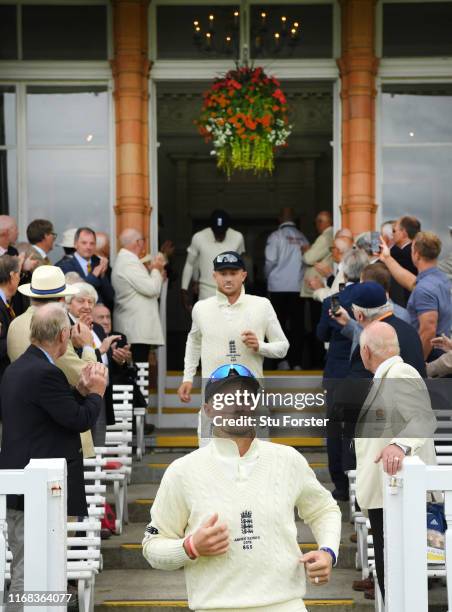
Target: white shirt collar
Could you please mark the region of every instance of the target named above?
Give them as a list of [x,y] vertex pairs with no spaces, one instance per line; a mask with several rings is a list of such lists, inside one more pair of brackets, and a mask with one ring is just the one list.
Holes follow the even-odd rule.
[[1,288],[0,290],[0,297],[3,301],[6,305],[7,304],[7,300],[4,292]]
[[240,296],[234,304],[230,304],[228,300],[227,296],[217,289],[216,292],[216,298],[220,305],[234,306],[237,304],[241,303],[245,294],[245,290],[243,285],[242,284],[241,292]]
[[0,256],[5,255],[3,254],[7,253],[7,250],[9,249],[0,246]]
[[52,365],[55,365],[54,361],[47,351],[46,351],[41,347],[36,347],[38,348],[44,353],[48,360]]
[[33,245],[33,247],[43,258],[47,258],[47,253],[40,247],[36,245]]
[[393,364],[404,361],[403,360],[400,356],[394,356],[387,359],[379,365],[374,375],[374,378],[382,378],[385,374],[390,368]]
[[82,257],[75,251],[74,256],[82,268],[86,276],[88,273],[88,265],[91,261],[91,257],[88,261]]

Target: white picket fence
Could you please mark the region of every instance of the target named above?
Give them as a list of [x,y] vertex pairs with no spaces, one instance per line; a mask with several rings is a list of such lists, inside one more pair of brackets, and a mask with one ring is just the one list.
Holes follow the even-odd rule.
[[402,470],[394,477],[385,476],[384,495],[385,565],[385,587],[386,595],[385,612],[428,612],[428,576],[446,576],[447,583],[448,611],[452,612],[452,562],[441,567],[429,568],[427,562],[426,492],[431,491],[444,491],[444,496],[446,521],[450,527],[445,533],[445,549],[446,559],[452,559],[452,466],[427,466],[417,457],[408,457],[404,460]]
[[[4,601],[4,585],[10,571],[11,556],[7,548],[6,494],[25,494],[24,515],[24,591],[33,592],[43,591],[65,593],[67,585],[66,557],[67,553],[66,510],[67,489],[66,464],[65,459],[34,459],[22,470],[0,470],[0,596]],[[65,602],[60,605],[25,606],[23,610],[33,612],[62,612],[67,609]]]

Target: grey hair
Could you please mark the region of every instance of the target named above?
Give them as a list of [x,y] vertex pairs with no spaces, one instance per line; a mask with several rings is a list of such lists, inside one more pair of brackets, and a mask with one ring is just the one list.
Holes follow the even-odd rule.
[[358,248],[364,250],[368,255],[372,255],[371,234],[370,230],[362,233],[356,237],[355,243]]
[[366,320],[372,320],[375,318],[392,311],[393,308],[391,303],[388,301],[384,305],[372,308],[366,308],[358,306],[353,303],[353,309],[356,311],[361,313]]
[[76,283],[80,283],[84,282],[82,278],[78,273],[74,271],[69,272],[65,274],[65,279],[67,284],[72,285]]
[[69,328],[69,322],[67,314],[62,304],[56,303],[48,303],[36,310],[33,314],[31,322],[30,337],[31,343],[38,344],[52,343],[56,341],[59,335],[64,328]]
[[98,295],[96,290],[89,284],[85,282],[76,282],[71,284],[71,286],[78,289],[78,293],[74,295],[66,296],[66,303],[70,304],[75,297],[83,297],[87,296],[91,298],[94,304],[96,304],[98,300]]
[[367,254],[364,250],[357,248],[353,248],[344,255],[342,266],[343,272],[348,281],[354,281],[359,282],[362,270],[369,264],[369,258]]
[[368,329],[364,329],[360,336],[359,343],[361,349],[366,345],[374,356],[381,358],[388,358],[396,355],[400,355],[400,345],[397,336],[395,332],[392,340],[382,337],[377,334],[371,333]]
[[19,272],[19,261],[18,257],[5,254],[0,257],[0,285],[4,285],[8,283],[11,279],[11,273],[15,272]]

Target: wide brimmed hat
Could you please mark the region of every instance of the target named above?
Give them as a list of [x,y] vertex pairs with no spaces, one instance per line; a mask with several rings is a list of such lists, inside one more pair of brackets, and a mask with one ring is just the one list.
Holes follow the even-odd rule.
[[77,228],[71,228],[64,231],[61,240],[57,245],[58,246],[65,248],[74,248],[75,235],[77,231]]
[[38,299],[43,299],[69,296],[77,294],[79,292],[78,288],[67,285],[63,271],[59,267],[48,265],[44,265],[37,268],[33,273],[31,283],[22,285],[18,287],[19,292],[26,296]]

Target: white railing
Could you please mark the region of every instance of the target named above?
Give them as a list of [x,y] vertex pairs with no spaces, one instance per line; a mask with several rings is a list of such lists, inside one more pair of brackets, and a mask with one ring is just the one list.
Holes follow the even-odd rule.
[[[66,522],[67,516],[66,459],[32,459],[24,470],[0,470],[0,590],[4,591],[5,579],[9,562],[6,543],[7,526],[6,519],[6,494],[17,494],[25,496],[24,511],[24,592],[54,592],[65,593],[67,588],[67,572],[66,568],[67,542]],[[61,605],[25,606],[24,610],[32,612],[57,612],[66,610],[65,600]]]
[[[403,463],[403,469],[394,477],[385,476],[384,493],[385,568],[386,612],[428,612],[428,586],[426,506],[426,492],[431,491],[444,491],[445,515],[449,527],[445,536],[445,553],[446,559],[452,560],[452,466],[427,466],[417,457],[407,457]],[[448,610],[452,612],[452,562],[446,565],[444,573],[447,578]]]

